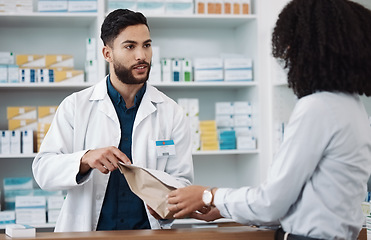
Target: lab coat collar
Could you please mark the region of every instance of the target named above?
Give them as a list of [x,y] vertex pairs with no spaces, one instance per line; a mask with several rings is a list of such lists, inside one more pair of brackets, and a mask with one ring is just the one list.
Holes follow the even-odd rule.
[[[164,102],[163,94],[156,88],[151,85],[147,82],[147,88],[145,92],[138,110],[136,118],[134,124],[134,128],[144,119],[152,113],[157,110],[156,105],[157,104]],[[117,115],[110,99],[107,92],[107,87],[106,83],[107,79],[107,75],[106,77],[95,85],[93,92],[89,100],[92,101],[102,101],[102,104],[99,109],[112,119],[119,124]],[[105,102],[101,100],[106,100]]]

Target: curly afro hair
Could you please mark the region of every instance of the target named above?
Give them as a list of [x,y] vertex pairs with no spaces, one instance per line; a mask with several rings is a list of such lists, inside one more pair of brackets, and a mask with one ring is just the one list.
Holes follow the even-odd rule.
[[288,69],[288,84],[293,90],[296,96],[300,98],[318,91],[333,91],[371,95],[371,11],[359,4],[346,0],[293,0],[287,4],[280,14],[272,35],[272,55],[283,63],[284,67]]

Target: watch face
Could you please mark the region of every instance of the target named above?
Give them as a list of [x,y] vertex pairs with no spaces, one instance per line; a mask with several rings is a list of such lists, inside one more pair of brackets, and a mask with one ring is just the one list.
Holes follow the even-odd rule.
[[212,194],[210,190],[206,190],[203,192],[203,195],[202,199],[205,205],[209,206],[211,204],[212,198]]

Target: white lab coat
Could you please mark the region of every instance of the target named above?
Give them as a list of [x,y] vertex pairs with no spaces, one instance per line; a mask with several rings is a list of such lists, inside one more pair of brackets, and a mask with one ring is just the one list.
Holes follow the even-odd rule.
[[[81,157],[90,149],[95,149],[110,146],[118,146],[121,138],[120,124],[114,107],[107,93],[106,78],[95,85],[79,92],[69,95],[59,106],[51,126],[32,165],[33,173],[36,181],[43,190],[67,190],[67,195],[55,227],[55,231],[92,231],[96,229],[110,174],[103,174],[95,169],[79,184],[75,181],[79,170]],[[193,168],[191,146],[191,140],[189,124],[182,109],[172,100],[152,86],[148,84],[140,105],[134,123],[132,137],[132,159],[134,165],[164,171],[173,176],[184,186],[190,185],[193,180]],[[177,156],[157,157],[155,145],[155,140],[170,140],[174,140]],[[147,212],[151,226],[154,230],[160,227],[159,222]]]

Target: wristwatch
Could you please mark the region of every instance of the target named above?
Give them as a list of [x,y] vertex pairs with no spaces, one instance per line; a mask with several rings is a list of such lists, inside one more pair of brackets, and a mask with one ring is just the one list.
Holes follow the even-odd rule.
[[204,190],[202,198],[203,202],[207,207],[211,206],[212,202],[213,204],[213,199],[214,197],[212,193],[212,189],[214,188],[209,188],[205,190]]

